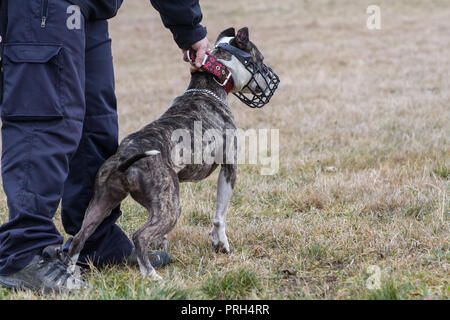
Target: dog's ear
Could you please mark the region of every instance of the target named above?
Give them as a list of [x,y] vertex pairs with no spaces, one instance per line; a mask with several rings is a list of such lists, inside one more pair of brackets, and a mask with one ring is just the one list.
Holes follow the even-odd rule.
[[235,40],[237,47],[243,50],[244,50],[248,49],[249,43],[249,31],[247,27],[245,27],[239,30],[238,30]]
[[229,28],[221,32],[217,38],[216,43],[220,40],[225,37],[234,37],[236,36],[235,29],[232,27]]

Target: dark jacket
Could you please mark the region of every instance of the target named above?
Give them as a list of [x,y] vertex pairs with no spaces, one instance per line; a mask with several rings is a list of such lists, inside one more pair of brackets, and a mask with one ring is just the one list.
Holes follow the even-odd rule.
[[[164,26],[169,29],[172,33],[175,41],[180,48],[186,49],[196,42],[202,39],[206,36],[206,28],[201,25],[202,15],[201,9],[199,4],[199,0],[149,0],[154,8],[159,11]],[[79,6],[84,16],[89,20],[101,20],[108,19],[116,15],[121,5],[123,0],[67,0],[70,2]]]

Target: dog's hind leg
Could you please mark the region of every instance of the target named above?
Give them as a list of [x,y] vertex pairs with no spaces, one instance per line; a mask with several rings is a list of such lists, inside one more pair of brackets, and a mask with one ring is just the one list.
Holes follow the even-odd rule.
[[222,165],[218,180],[216,207],[216,211],[213,220],[213,226],[210,233],[212,244],[216,252],[230,253],[229,243],[225,232],[226,224],[226,216],[235,181],[236,180],[237,166],[232,164],[225,164]]
[[120,204],[120,201],[116,201],[112,202],[105,198],[95,199],[95,198],[91,200],[88,208],[80,230],[74,237],[71,243],[68,254],[73,265],[77,262],[79,255],[83,248],[85,243],[90,236],[94,233],[97,228],[110,213],[116,207]]
[[89,204],[81,227],[78,233],[74,237],[71,243],[68,254],[70,258],[73,268],[77,261],[80,253],[82,250],[87,239],[94,233],[97,228],[111,212],[115,208],[119,205],[122,200],[129,194],[123,189],[121,183],[113,183],[110,181],[103,185],[97,179],[96,183],[94,195]]
[[180,208],[178,178],[174,172],[167,173],[163,176],[159,176],[158,179],[141,180],[141,187],[133,192],[131,192],[131,196],[148,210],[149,216],[148,220],[145,225],[135,232],[132,238],[135,247],[140,270],[143,276],[159,280],[162,279],[156,272],[150,262],[148,251],[150,244],[164,236],[173,229],[180,215],[181,210]]
[[168,239],[167,234],[164,235],[152,241],[150,246],[155,249],[160,250],[167,251],[168,247]]

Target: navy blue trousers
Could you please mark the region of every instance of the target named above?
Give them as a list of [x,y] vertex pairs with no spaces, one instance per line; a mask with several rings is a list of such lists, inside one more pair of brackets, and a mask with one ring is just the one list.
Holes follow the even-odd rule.
[[[60,203],[63,226],[67,233],[73,235],[80,229],[84,214],[93,192],[93,182],[98,169],[104,161],[116,151],[118,144],[118,127],[111,46],[107,21],[86,21],[80,16],[81,23],[77,25],[73,10],[68,10],[70,3],[64,0],[8,0],[6,35],[2,35],[3,92],[1,105],[2,133],[2,178],[9,211],[9,221],[0,227],[0,274],[10,274],[20,270],[47,245],[62,244],[63,239],[52,221]],[[80,256],[81,260],[92,260],[98,266],[122,261],[132,251],[132,245],[128,238],[115,223],[121,212],[117,207],[91,237]]]

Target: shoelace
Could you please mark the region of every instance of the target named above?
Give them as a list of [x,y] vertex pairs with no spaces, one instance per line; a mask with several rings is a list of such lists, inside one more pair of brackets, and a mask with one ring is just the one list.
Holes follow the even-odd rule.
[[55,256],[44,253],[43,256],[39,262],[40,266],[39,267],[41,270],[46,268],[44,275],[47,277],[51,277],[52,281],[62,286],[66,286],[68,279],[74,277],[74,272],[69,272],[68,256],[61,250],[55,250]]

